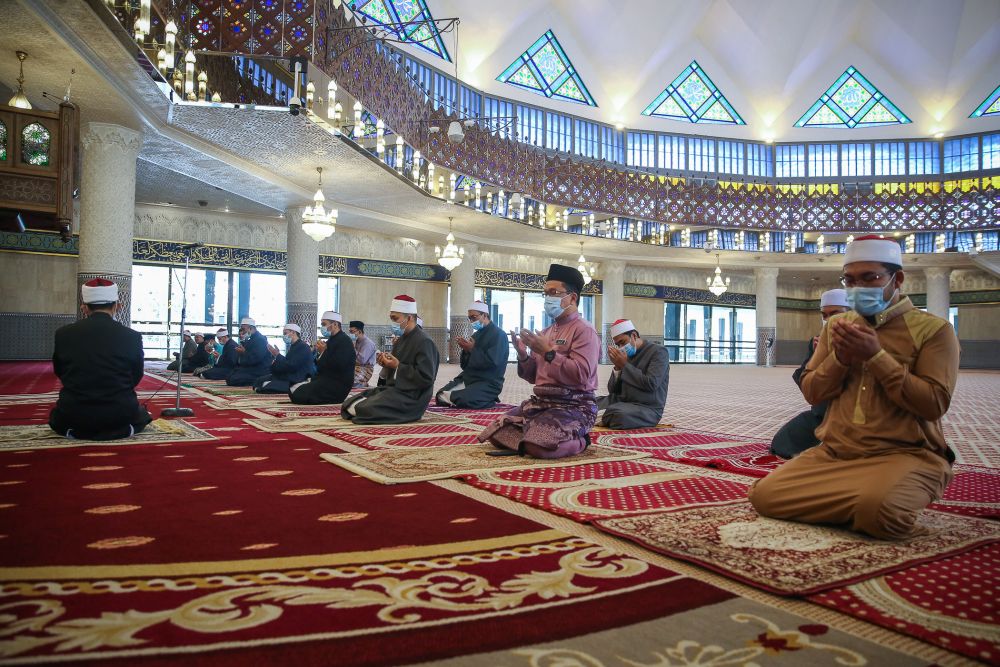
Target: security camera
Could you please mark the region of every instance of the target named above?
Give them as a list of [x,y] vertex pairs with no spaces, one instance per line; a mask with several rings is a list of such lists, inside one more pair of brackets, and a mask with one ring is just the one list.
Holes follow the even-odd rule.
[[298,116],[300,114],[301,106],[301,101],[297,98],[292,98],[288,106],[290,115],[294,116]]
[[461,143],[464,139],[465,135],[460,123],[457,121],[452,121],[449,125],[447,133],[449,140],[453,143]]

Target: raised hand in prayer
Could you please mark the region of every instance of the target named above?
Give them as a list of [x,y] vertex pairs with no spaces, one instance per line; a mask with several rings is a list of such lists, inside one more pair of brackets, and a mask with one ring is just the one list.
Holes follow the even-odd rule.
[[471,351],[474,347],[474,341],[461,337],[456,338],[456,342],[462,350],[467,351]]
[[553,349],[546,339],[539,335],[526,329],[522,329],[520,333],[520,337],[524,344],[533,351],[540,355],[543,355]]
[[511,341],[515,349],[519,361],[526,359],[528,355],[526,346],[515,330],[511,330],[509,333]]
[[627,354],[614,345],[610,345],[607,349],[609,358],[617,370],[622,370],[628,361]]
[[882,349],[875,331],[867,326],[838,319],[831,323],[831,338],[837,359],[844,364],[862,363],[870,359]]
[[399,365],[399,360],[390,353],[377,353],[377,362],[383,367],[389,369],[396,369]]
[[246,351],[244,347],[242,345],[238,345],[235,349],[237,353],[242,354]]
[[327,343],[326,339],[319,339],[315,345],[315,350],[320,353],[324,353],[327,347]]

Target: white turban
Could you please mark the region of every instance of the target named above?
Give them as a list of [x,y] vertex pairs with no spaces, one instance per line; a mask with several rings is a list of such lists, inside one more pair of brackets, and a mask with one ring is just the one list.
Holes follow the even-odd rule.
[[876,235],[867,235],[856,239],[847,246],[843,265],[865,261],[902,266],[901,251],[899,243],[893,239],[883,238]]
[[240,324],[243,325],[254,326],[255,328],[255,320],[251,318],[247,317],[246,317],[241,320]]
[[610,329],[610,333],[612,338],[636,329],[631,320],[625,319],[620,319],[613,323]]
[[850,308],[850,304],[848,303],[846,290],[837,288],[839,289],[832,289],[825,292],[821,295],[821,300],[820,307],[824,308],[828,306],[840,306]]
[[417,314],[418,310],[416,300],[407,295],[397,295],[391,302],[390,312],[397,312],[405,314]]
[[326,311],[321,315],[321,320],[325,320],[334,321],[342,324],[342,318],[340,314],[336,312],[331,310],[332,311]]
[[484,313],[488,315],[489,313],[489,309],[487,305],[481,301],[477,300],[470,304],[468,308],[469,311],[476,311]]
[[287,323],[283,326],[283,330],[290,330],[295,332],[301,335],[301,329],[299,325],[292,323]]
[[83,284],[81,288],[81,299],[84,304],[99,303],[113,303],[118,301],[118,285],[111,281],[103,278],[95,278]]

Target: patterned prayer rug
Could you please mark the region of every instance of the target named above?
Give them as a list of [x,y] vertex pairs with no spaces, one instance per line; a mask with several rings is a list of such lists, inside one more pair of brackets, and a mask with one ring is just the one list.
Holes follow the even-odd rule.
[[954,465],[954,478],[945,491],[941,500],[930,505],[930,509],[934,509],[957,514],[995,518],[1000,517],[1000,470],[977,466],[958,464]]
[[479,426],[470,424],[466,425],[425,425],[413,424],[400,426],[378,425],[352,425],[351,429],[323,429],[321,433],[332,436],[341,441],[370,450],[375,450],[463,445],[474,445],[479,443],[478,436],[481,430]]
[[663,461],[645,460],[639,461],[616,461],[558,468],[535,468],[483,473],[464,477],[464,481],[472,485],[526,504],[585,523],[597,519],[712,505],[745,502],[749,480],[740,476]]
[[321,454],[324,460],[383,484],[392,484],[452,478],[492,471],[570,466],[618,460],[631,460],[647,457],[644,453],[626,451],[593,445],[582,453],[575,456],[559,459],[542,459],[514,456],[497,457],[486,455],[495,448],[478,445],[471,446],[450,446],[390,449],[350,454]]
[[647,452],[655,458],[698,466],[702,466],[755,477],[763,477],[783,463],[783,459],[768,454],[769,444],[753,441],[747,438],[715,433],[682,431],[660,428],[602,433],[596,436],[595,442],[611,446]]
[[753,586],[781,595],[803,595],[853,583],[927,561],[936,560],[1000,539],[1000,524],[986,520],[927,511],[921,514],[917,525],[929,531],[928,535],[898,542],[878,540],[842,529],[777,520],[758,516],[749,503],[729,505],[600,520],[595,525],[608,532],[632,540],[659,553],[693,562]]
[[846,587],[829,590],[810,596],[809,600],[835,609],[841,612],[923,640],[944,648],[990,664],[1000,664],[1000,604],[1000,544],[990,544],[964,553],[908,568]]
[[116,446],[171,442],[184,442],[212,440],[217,438],[181,419],[156,419],[140,433],[129,438],[110,441],[97,441],[78,439],[68,439],[55,433],[47,424],[13,425],[0,425],[0,451],[11,451],[23,449],[54,448],[61,448],[99,445],[104,446]]
[[[260,430],[272,433],[283,433],[326,430],[349,431],[369,425],[355,424],[349,420],[342,419],[338,416],[304,417],[296,416],[264,419],[256,418],[250,418],[243,420],[248,424]],[[477,427],[466,417],[455,415],[449,415],[426,413],[420,421],[399,425],[386,425],[403,432],[408,429],[431,426],[467,427],[471,425],[477,431],[482,430]]]

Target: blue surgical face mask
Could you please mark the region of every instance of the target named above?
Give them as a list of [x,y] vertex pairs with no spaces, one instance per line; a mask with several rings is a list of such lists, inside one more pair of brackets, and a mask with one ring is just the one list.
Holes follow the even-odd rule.
[[561,304],[561,303],[564,296],[545,296],[544,301],[544,309],[549,318],[556,319],[564,313],[565,309]]
[[283,335],[282,338],[286,346],[290,346],[292,343],[292,337],[289,335]]
[[477,320],[471,324],[471,329],[472,327],[473,331],[477,331],[482,330],[483,326],[482,322]]
[[391,326],[393,335],[397,336],[401,336],[403,333],[403,326],[395,322],[391,322]]
[[[887,299],[884,294],[887,285],[882,287],[852,287],[846,288],[848,302],[853,310],[863,316],[873,316],[887,309],[898,291],[894,290],[891,296]],[[895,274],[890,275],[890,285]]]
[[626,354],[627,357],[630,358],[634,357],[636,353],[636,349],[634,345],[630,342],[619,348],[619,349]]

